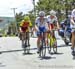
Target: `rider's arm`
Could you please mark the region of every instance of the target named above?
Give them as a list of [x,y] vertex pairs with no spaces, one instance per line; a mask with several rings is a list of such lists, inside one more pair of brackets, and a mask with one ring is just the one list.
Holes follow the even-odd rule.
[[22,32],[21,27],[19,27],[19,31]]
[[38,22],[39,18],[36,18],[35,23],[35,27],[34,25],[35,31],[39,31],[38,26],[39,20]]
[[73,17],[71,17],[71,24],[75,25],[73,24],[75,24]]
[[57,29],[61,28],[60,27],[58,21],[57,22]]
[[60,28],[58,20],[58,19],[55,15],[56,26],[57,24],[57,29],[59,29]]
[[39,31],[37,24],[35,24],[35,30],[38,31]]
[[70,18],[71,24],[75,25],[73,24],[75,24],[74,19],[75,15],[73,11],[71,13],[71,20]]

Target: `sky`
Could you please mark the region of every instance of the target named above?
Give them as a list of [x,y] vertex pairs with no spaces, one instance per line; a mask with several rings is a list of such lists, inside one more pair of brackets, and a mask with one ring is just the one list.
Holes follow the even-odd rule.
[[[27,12],[33,9],[33,2],[32,1],[34,0],[0,0],[0,17],[14,17],[14,13],[12,9],[13,8],[17,8],[15,11],[16,13],[23,12],[24,14],[29,13]],[[35,0],[36,4],[38,0]]]

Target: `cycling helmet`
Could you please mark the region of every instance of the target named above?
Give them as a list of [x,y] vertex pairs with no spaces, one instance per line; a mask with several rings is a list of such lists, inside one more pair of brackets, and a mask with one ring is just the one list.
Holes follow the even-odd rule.
[[24,16],[24,21],[29,21],[30,20],[29,16]]
[[50,15],[56,15],[56,12],[53,10],[51,10],[50,13]]
[[75,9],[73,9],[72,14],[75,15]]
[[39,14],[39,16],[45,16],[45,12],[44,11],[40,11]]

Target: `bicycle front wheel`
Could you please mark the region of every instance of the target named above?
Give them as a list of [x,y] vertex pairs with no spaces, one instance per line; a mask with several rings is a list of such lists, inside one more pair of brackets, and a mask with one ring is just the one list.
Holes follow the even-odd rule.
[[40,57],[45,57],[46,55],[46,46],[45,42],[43,42],[40,48]]

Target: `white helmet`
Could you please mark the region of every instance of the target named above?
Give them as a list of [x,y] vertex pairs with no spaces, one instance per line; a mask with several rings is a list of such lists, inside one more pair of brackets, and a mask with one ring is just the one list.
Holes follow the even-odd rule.
[[50,13],[50,15],[56,15],[56,12],[53,10],[51,10]]
[[75,9],[73,9],[72,12],[73,15],[75,15]]
[[39,14],[39,16],[45,16],[45,12],[44,11],[40,11]]

